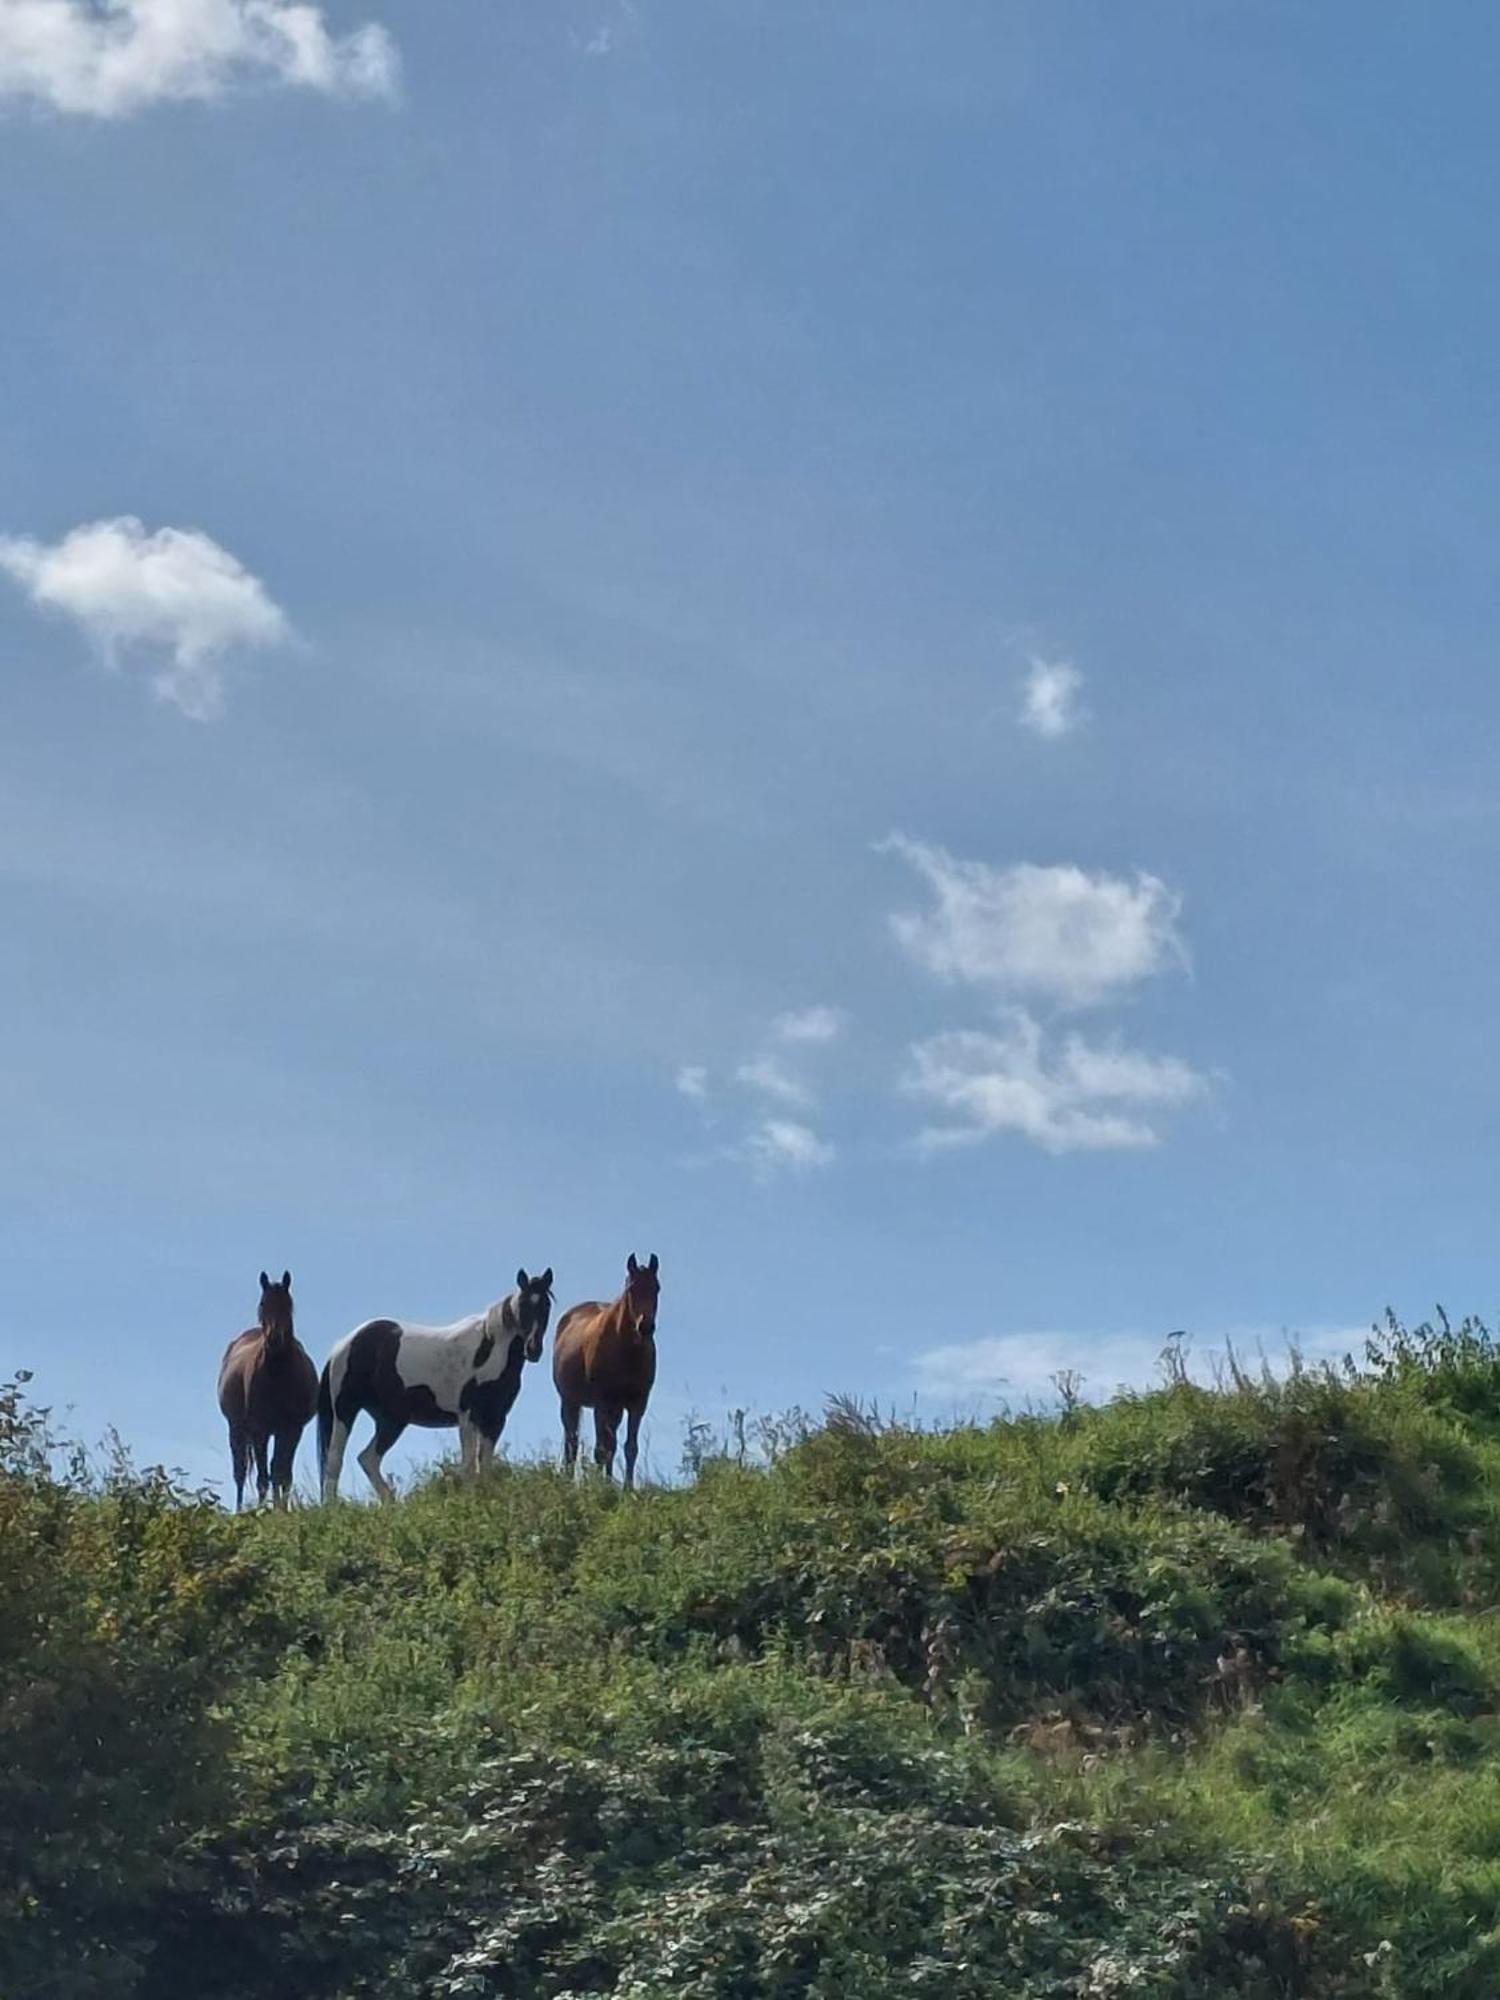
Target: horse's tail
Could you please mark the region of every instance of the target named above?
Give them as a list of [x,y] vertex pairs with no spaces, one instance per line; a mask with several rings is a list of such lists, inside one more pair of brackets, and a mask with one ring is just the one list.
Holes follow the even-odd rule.
[[319,1381],[317,1408],[317,1452],[320,1495],[323,1487],[327,1457],[333,1429],[334,1409],[330,1370],[331,1362],[323,1367]]

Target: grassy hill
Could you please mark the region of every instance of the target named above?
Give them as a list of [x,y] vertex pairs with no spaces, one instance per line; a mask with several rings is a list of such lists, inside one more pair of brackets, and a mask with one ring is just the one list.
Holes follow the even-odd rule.
[[471,1995],[758,1996],[1493,1996],[1500,1983],[1500,1362],[1482,1328],[1442,1326],[1376,1339],[1355,1368],[1198,1387],[1184,1380],[1098,1408],[925,1434],[836,1406],[822,1424],[768,1426],[769,1463],[704,1452],[687,1483],[630,1496],[538,1466],[503,1467],[477,1491],[439,1475],[397,1505],[234,1518],[160,1474],[88,1465],[56,1447],[19,1385],[0,1393],[0,1993],[7,2000],[263,2000]]

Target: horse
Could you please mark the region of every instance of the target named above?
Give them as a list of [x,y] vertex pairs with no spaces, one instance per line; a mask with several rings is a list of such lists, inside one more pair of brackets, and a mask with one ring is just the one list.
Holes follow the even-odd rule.
[[586,1406],[594,1410],[595,1461],[611,1479],[620,1415],[629,1417],[624,1447],[624,1487],[633,1488],[639,1428],[654,1382],[656,1370],[655,1332],[659,1291],[658,1258],[653,1251],[645,1268],[630,1253],[625,1290],[612,1303],[586,1302],[571,1307],[559,1320],[554,1340],[553,1373],[561,1404],[565,1468],[572,1472],[577,1459],[580,1412]]
[[550,1314],[553,1275],[550,1267],[537,1278],[520,1269],[515,1290],[483,1311],[439,1328],[386,1318],[365,1321],[336,1346],[323,1369],[318,1390],[318,1444],[324,1502],[335,1500],[346,1446],[353,1423],[362,1411],[374,1417],[376,1432],[357,1459],[381,1501],[393,1500],[394,1490],[381,1471],[382,1459],[410,1424],[431,1428],[458,1426],[463,1469],[473,1477],[487,1468],[521,1384],[523,1362],[540,1359]]
[[[315,1364],[295,1336],[290,1271],[275,1285],[262,1270],[258,1325],[238,1335],[227,1347],[218,1376],[218,1402],[228,1424],[237,1512],[241,1509],[251,1453],[255,1460],[258,1502],[264,1503],[269,1485],[276,1505],[285,1505],[290,1491],[294,1458],[301,1435],[317,1409],[318,1373]],[[275,1440],[268,1478],[267,1445]]]

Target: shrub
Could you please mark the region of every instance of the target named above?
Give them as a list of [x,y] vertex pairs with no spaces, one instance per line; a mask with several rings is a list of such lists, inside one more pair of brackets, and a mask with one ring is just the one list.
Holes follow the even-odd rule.
[[41,2000],[101,2000],[135,1992],[150,1950],[150,1900],[179,1875],[191,1834],[225,1804],[229,1734],[211,1706],[230,1681],[232,1663],[220,1639],[221,1618],[248,1582],[222,1512],[157,1475],[136,1479],[120,1468],[101,1486],[90,1482],[76,1453],[61,1477],[44,1413],[28,1411],[15,1384],[0,1388],[0,1992]]
[[1261,1533],[1284,1536],[1324,1561],[1443,1597],[1457,1586],[1452,1558],[1493,1515],[1494,1495],[1487,1453],[1403,1381],[1351,1380],[1329,1368],[1297,1369],[1284,1381],[1247,1382],[1216,1392],[1185,1381],[1149,1394],[1125,1394],[1081,1420],[1072,1437],[1077,1480],[1107,1501],[1158,1495],[1216,1513]]
[[1320,1371],[1210,1393],[1180,1381],[1159,1394],[931,1435],[843,1404],[822,1428],[782,1422],[759,1466],[749,1446],[699,1452],[690,1483],[631,1495],[543,1467],[502,1466],[477,1489],[440,1473],[392,1509],[348,1507],[233,1518],[166,1476],[61,1450],[16,1386],[0,1392],[0,1994],[32,2000],[130,2000],[182,1990],[209,2000],[465,1995],[948,1995],[1369,1996],[1490,1993],[1499,1974],[1500,1646],[1484,1614],[1432,1616],[1421,1599],[1481,1591],[1500,1468],[1477,1387],[1487,1362],[1474,1348],[1411,1351],[1353,1378]]

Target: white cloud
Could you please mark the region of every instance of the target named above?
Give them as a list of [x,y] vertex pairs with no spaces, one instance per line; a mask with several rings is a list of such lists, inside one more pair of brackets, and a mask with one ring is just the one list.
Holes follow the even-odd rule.
[[81,526],[50,546],[28,538],[0,538],[0,566],[17,580],[37,606],[69,614],[90,634],[113,666],[124,648],[138,647],[162,660],[152,677],[155,691],[195,720],[209,720],[221,713],[223,702],[222,655],[231,648],[271,645],[288,637],[287,621],[260,581],[209,536],[198,531],[165,528],[149,534],[138,519],[126,516]]
[[813,1005],[804,1009],[785,1012],[772,1024],[775,1035],[784,1042],[798,1044],[826,1044],[838,1038],[847,1022],[843,1010],[827,1005]]
[[[835,1147],[792,1113],[805,1114],[817,1101],[817,1093],[804,1073],[819,1049],[829,1046],[843,1032],[846,1016],[837,1008],[821,1004],[779,1014],[771,1023],[768,1043],[724,1073],[732,1082],[763,1101],[750,1111],[752,1121],[735,1142],[718,1148],[712,1157],[748,1166],[759,1180],[784,1171],[804,1172],[829,1165],[835,1158]],[[716,1123],[709,1110],[709,1071],[701,1065],[686,1065],[677,1072],[676,1087],[681,1094],[700,1105],[707,1128]]]
[[947,1122],[926,1129],[919,1142],[928,1150],[977,1142],[998,1134],[1017,1133],[1051,1153],[1150,1147],[1158,1141],[1157,1127],[1143,1115],[1181,1106],[1204,1094],[1206,1081],[1178,1057],[1150,1055],[1112,1043],[1096,1045],[1070,1033],[1057,1051],[1049,1051],[1041,1024],[1022,1009],[1011,1009],[1002,1016],[1000,1032],[956,1031],[942,1033],[914,1046],[905,1088],[948,1113]]
[[60,112],[107,118],[124,116],[158,101],[215,98],[236,83],[256,78],[333,95],[391,98],[399,85],[399,58],[394,40],[383,27],[366,23],[341,36],[330,32],[321,8],[304,0],[0,0],[0,96],[40,102]]
[[[939,1346],[913,1357],[919,1394],[958,1400],[1002,1392],[1014,1402],[1055,1396],[1055,1376],[1064,1369],[1077,1370],[1085,1400],[1102,1400],[1122,1387],[1141,1387],[1162,1381],[1162,1354],[1168,1343],[1170,1328],[1157,1332],[1126,1331],[1100,1332],[1025,1331]],[[1187,1338],[1181,1345],[1180,1362],[1194,1379],[1212,1382],[1232,1350],[1241,1365],[1257,1372],[1263,1363],[1284,1374],[1294,1351],[1309,1362],[1341,1359],[1345,1353],[1360,1353],[1369,1330],[1363,1326],[1327,1326],[1302,1329],[1250,1325]]]
[[804,1124],[788,1120],[766,1119],[750,1134],[743,1145],[742,1154],[759,1178],[768,1178],[781,1171],[803,1173],[830,1165],[835,1157],[835,1148]]
[[807,1086],[789,1072],[775,1055],[764,1054],[740,1065],[736,1072],[736,1079],[747,1087],[789,1105],[800,1106],[810,1104],[814,1096]]
[[940,848],[894,835],[882,847],[900,855],[934,891],[935,905],[928,913],[901,913],[890,919],[895,935],[912,958],[942,979],[975,983],[1003,996],[1034,996],[1075,1008],[1100,1004],[1169,967],[1187,964],[1186,948],[1176,926],[1181,900],[1153,875],[1138,872],[1133,879],[1089,872],[1075,866],[993,865],[956,859]]
[[1020,718],[1022,725],[1044,739],[1056,740],[1072,732],[1087,718],[1081,699],[1083,674],[1070,663],[1033,659],[1023,684]]

